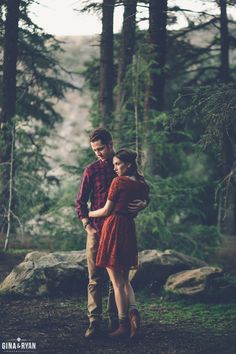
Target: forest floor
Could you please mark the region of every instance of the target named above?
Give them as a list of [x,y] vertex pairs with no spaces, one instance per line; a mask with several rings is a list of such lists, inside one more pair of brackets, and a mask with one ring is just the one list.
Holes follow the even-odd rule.
[[[30,353],[49,354],[132,354],[236,354],[236,301],[232,303],[211,304],[207,303],[193,303],[185,301],[165,299],[147,290],[136,294],[142,317],[142,324],[140,336],[133,342],[129,340],[113,341],[104,336],[95,340],[85,340],[84,335],[88,323],[86,313],[86,296],[78,297],[67,297],[32,299],[20,299],[0,298],[0,351],[15,353],[28,352],[21,350],[5,351],[1,344],[18,338],[36,343],[37,349],[29,351]],[[0,254],[0,281],[11,271],[11,269],[23,259],[23,255]],[[106,327],[106,319],[104,319],[104,332]]]

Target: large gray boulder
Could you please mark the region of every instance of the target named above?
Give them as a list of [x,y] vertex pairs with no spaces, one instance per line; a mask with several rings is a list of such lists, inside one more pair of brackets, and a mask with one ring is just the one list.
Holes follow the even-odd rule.
[[[222,269],[208,266],[209,267],[202,267],[197,269],[185,271],[180,272],[172,275],[168,278],[164,288],[166,291],[176,295],[181,295],[187,297],[193,298],[198,297],[209,297],[210,293],[215,295],[219,289],[216,283],[220,284],[216,280],[221,278],[223,274]],[[215,288],[213,287],[215,283]]]
[[152,249],[154,250],[146,250],[139,252],[139,269],[130,271],[130,279],[135,289],[141,289],[149,285],[154,287],[162,285],[166,282],[167,278],[172,274],[180,272],[180,271],[202,267],[207,265],[205,262],[196,258],[188,256],[176,251],[170,249],[163,252],[158,250]]
[[27,254],[23,262],[16,266],[0,285],[0,294],[31,296],[53,295],[77,293],[81,293],[85,290],[87,281],[86,255],[84,250],[82,251],[60,252],[47,253],[43,252],[34,252]]
[[[0,294],[7,294],[27,296],[35,296],[64,294],[77,293],[85,291],[87,286],[87,268],[86,253],[84,249],[83,251],[59,252],[48,253],[46,252],[32,252],[27,254],[23,262],[13,269],[13,270],[0,285]],[[140,267],[136,270],[131,271],[130,277],[135,289],[141,289],[149,285],[158,284],[159,287],[164,284],[170,275],[183,270],[204,267],[206,263],[197,259],[172,250],[167,250],[163,252],[156,250],[146,250],[139,253],[139,257]]]

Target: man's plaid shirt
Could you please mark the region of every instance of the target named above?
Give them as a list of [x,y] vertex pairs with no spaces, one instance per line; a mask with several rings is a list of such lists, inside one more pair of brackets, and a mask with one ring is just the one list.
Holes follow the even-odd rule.
[[[108,191],[111,183],[113,179],[116,175],[113,169],[113,165],[112,160],[104,160],[106,161],[98,160],[91,164],[86,167],[81,180],[80,189],[76,201],[76,209],[79,219],[87,218],[89,209],[88,207],[88,203],[90,200],[90,210],[96,210],[102,208],[105,204],[107,199]],[[103,223],[105,218],[90,218],[91,224],[97,231],[100,235]]]

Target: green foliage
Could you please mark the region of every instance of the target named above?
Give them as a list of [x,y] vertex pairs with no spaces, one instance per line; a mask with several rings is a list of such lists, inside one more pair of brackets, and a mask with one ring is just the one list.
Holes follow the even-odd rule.
[[[202,86],[196,89],[193,89],[187,93],[188,97],[191,97],[191,105],[182,110],[180,117],[177,112],[176,119],[185,123],[195,129],[195,126],[200,124],[201,131],[200,132],[200,143],[203,149],[209,148],[219,152],[219,148],[221,148],[224,137],[223,136],[225,128],[233,143],[235,140],[235,123],[236,91],[236,85],[232,83],[230,84],[220,84],[208,86]],[[176,103],[176,105],[181,106],[179,101],[185,98],[184,92],[183,94]]]
[[51,197],[50,202],[47,207],[36,212],[34,216],[26,225],[26,232],[32,236],[34,240],[35,247],[45,249],[50,249],[51,251],[60,250],[66,251],[71,250],[85,249],[85,233],[81,225],[78,221],[78,218],[75,212],[75,203],[74,203],[76,192],[75,188],[76,184],[75,180],[70,180],[70,185],[54,189],[54,193],[50,193]]
[[163,250],[167,248],[171,248],[187,254],[201,258],[206,259],[216,251],[220,244],[220,236],[215,226],[203,225],[205,216],[202,211],[201,207],[202,201],[200,197],[203,187],[202,183],[197,184],[183,176],[163,178],[157,176],[147,179],[151,188],[150,193],[150,206],[140,214],[137,219],[137,229],[138,241],[140,249],[155,248]]
[[235,83],[222,84],[203,86],[190,91],[186,94],[184,93],[176,103],[177,108],[181,107],[186,95],[191,99],[191,105],[176,111],[176,122],[188,129],[191,129],[194,133],[194,141],[198,142],[199,150],[203,151],[208,154],[211,172],[214,182],[217,181],[216,192],[216,200],[219,204],[220,212],[222,216],[223,224],[227,222],[228,216],[234,214],[235,186],[236,179],[235,168],[236,146],[235,142],[236,140],[235,105],[236,89]]
[[76,88],[67,80],[68,75],[58,61],[57,56],[61,51],[60,43],[52,36],[46,33],[32,22],[28,13],[30,5],[33,1],[22,1],[20,9],[20,23],[18,45],[17,90],[17,115],[14,120],[16,131],[15,140],[14,163],[14,190],[13,188],[14,215],[11,226],[13,230],[15,226],[28,231],[29,223],[35,223],[37,218],[50,209],[54,202],[52,197],[55,187],[59,185],[59,180],[50,174],[51,166],[51,161],[50,157],[46,156],[46,152],[49,147],[47,141],[57,123],[61,122],[63,118],[60,113],[56,111],[54,105],[56,99],[63,99],[66,90]]
[[[40,248],[54,250],[75,250],[84,249],[86,244],[86,234],[76,214],[75,207],[75,199],[78,192],[80,182],[80,178],[84,170],[84,167],[90,163],[96,158],[91,148],[83,148],[79,146],[72,152],[75,154],[75,165],[60,165],[66,173],[67,181],[62,184],[58,181],[52,178],[50,188],[46,188],[46,196],[50,196],[47,203],[46,202],[45,194],[42,193],[42,198],[44,202],[40,205],[40,198],[36,199],[35,203],[38,199],[39,204],[36,203],[37,209],[34,210],[34,214],[26,225],[26,231],[35,239],[34,243],[36,248]],[[41,182],[41,188],[43,185],[42,180]]]

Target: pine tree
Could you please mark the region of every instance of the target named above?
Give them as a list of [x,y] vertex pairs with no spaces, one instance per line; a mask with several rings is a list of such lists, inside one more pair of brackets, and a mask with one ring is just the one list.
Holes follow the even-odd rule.
[[[50,135],[56,123],[63,121],[60,113],[56,112],[54,108],[55,99],[63,99],[65,91],[70,88],[76,88],[65,80],[66,72],[60,65],[57,59],[56,55],[60,50],[60,43],[52,36],[45,33],[30,20],[29,13],[29,7],[33,0],[27,1],[21,0],[19,13],[20,23],[18,30],[17,46],[18,50],[18,62],[16,74],[16,89],[11,92],[15,94],[15,106],[12,103],[11,108],[15,107],[15,131],[14,139],[15,143],[14,160],[14,171],[13,180],[9,179],[9,171],[6,179],[12,182],[13,186],[12,205],[11,212],[15,225],[21,225],[34,216],[36,211],[44,210],[49,201],[47,193],[47,182],[52,179],[46,176],[50,167],[45,157],[46,138]],[[5,214],[1,213],[1,228],[5,225],[6,219]],[[12,46],[13,41],[7,38],[7,30],[5,33],[5,43]],[[10,145],[6,143],[9,158]],[[9,202],[9,195],[6,195],[6,199],[5,203]],[[11,75],[15,72],[11,69]],[[4,105],[4,94],[2,104]],[[4,91],[4,81],[3,83],[3,93]],[[9,0],[12,5],[14,2]],[[12,25],[10,30],[13,31]],[[12,230],[14,230],[14,224]]]
[[[236,190],[235,183],[231,175],[233,171],[235,158],[233,134],[234,130],[233,125],[223,122],[222,141],[222,178],[226,181],[225,188],[221,191],[220,195],[219,204],[219,212],[221,207],[225,208],[224,219],[220,221],[223,229],[225,233],[230,234],[236,234]],[[230,81],[229,54],[229,32],[228,27],[227,4],[227,0],[219,0],[220,14],[220,41],[221,45],[220,56],[220,67],[219,76],[222,83],[228,84]]]
[[[133,57],[135,49],[135,41],[136,19],[136,14],[137,0],[124,0],[124,10],[122,30],[120,42],[120,49],[118,65],[117,91],[116,98],[116,110],[119,114],[121,110],[122,106],[124,106],[127,102],[129,97],[129,93],[126,88],[125,77],[126,76],[128,67],[132,64]],[[119,123],[122,124],[122,121]]]
[[100,85],[99,94],[100,92],[99,103],[101,119],[104,126],[108,127],[111,123],[111,119],[113,112],[113,99],[114,77],[114,66],[113,39],[113,17],[115,2],[115,0],[103,0],[102,10],[103,14],[102,19],[102,29],[100,49],[100,79],[99,81]]
[[3,73],[2,96],[2,108],[0,124],[1,124],[0,151],[0,196],[1,202],[0,211],[2,223],[1,224],[2,231],[7,233],[5,248],[6,249],[8,245],[9,228],[11,223],[12,215],[15,209],[13,204],[14,174],[14,162],[15,156],[14,152],[15,148],[15,128],[13,120],[16,112],[16,81],[17,69],[18,35],[19,31],[18,26],[19,20],[20,0],[13,1],[8,0],[6,10],[5,33],[4,50]]

